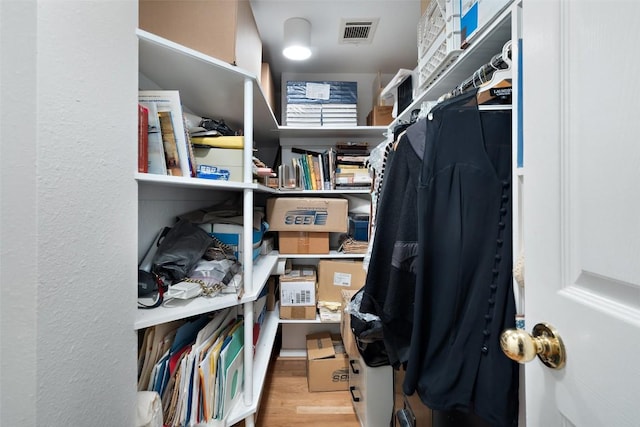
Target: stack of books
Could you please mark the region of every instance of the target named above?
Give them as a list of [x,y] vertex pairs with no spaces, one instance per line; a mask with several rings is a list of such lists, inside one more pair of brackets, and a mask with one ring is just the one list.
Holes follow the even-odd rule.
[[372,184],[372,176],[366,164],[369,157],[369,152],[368,143],[364,142],[345,142],[336,144],[335,177],[335,189],[348,190],[365,190],[370,188]]

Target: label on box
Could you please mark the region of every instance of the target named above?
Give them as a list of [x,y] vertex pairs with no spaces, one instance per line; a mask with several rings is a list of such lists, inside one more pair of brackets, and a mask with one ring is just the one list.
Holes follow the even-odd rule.
[[330,100],[330,90],[331,86],[328,84],[317,83],[313,83],[309,82],[306,86],[305,96],[310,99],[315,99]]
[[333,282],[334,286],[338,286],[349,287],[351,286],[351,274],[347,273],[335,272],[334,275]]
[[305,282],[281,282],[281,306],[304,306],[315,305],[315,283]]
[[301,268],[303,269],[293,270],[286,275],[289,277],[308,277],[312,276],[316,273],[313,269],[309,268]]

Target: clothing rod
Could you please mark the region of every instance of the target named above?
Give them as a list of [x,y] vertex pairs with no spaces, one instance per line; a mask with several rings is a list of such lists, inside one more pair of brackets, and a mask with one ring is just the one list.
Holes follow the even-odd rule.
[[499,70],[508,69],[511,61],[511,41],[508,41],[503,48],[501,52],[493,56],[488,63],[484,64],[474,72],[471,76],[466,79],[450,92],[450,95],[455,96],[463,93],[472,88],[474,88],[490,80],[494,72]]
[[488,111],[507,110],[512,110],[512,105],[510,104],[504,104],[502,105],[478,105],[478,110],[481,111]]

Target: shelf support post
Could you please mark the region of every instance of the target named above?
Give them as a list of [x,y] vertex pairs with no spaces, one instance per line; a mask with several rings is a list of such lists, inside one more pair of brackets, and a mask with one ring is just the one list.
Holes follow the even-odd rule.
[[[252,292],[253,282],[253,189],[244,189],[243,194],[243,254],[242,258],[243,268],[243,288],[246,294]],[[252,183],[253,131],[253,80],[245,77],[244,84],[244,133],[243,156],[243,183]],[[248,302],[243,305],[244,311],[244,402],[247,406],[252,405],[253,395],[253,316],[253,302]],[[249,425],[254,418],[250,417]]]

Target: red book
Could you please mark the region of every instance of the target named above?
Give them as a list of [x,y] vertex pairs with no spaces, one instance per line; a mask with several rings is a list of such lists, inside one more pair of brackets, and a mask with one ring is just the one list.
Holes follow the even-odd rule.
[[144,173],[148,173],[148,126],[149,120],[148,118],[149,110],[142,105],[138,104],[138,172]]

